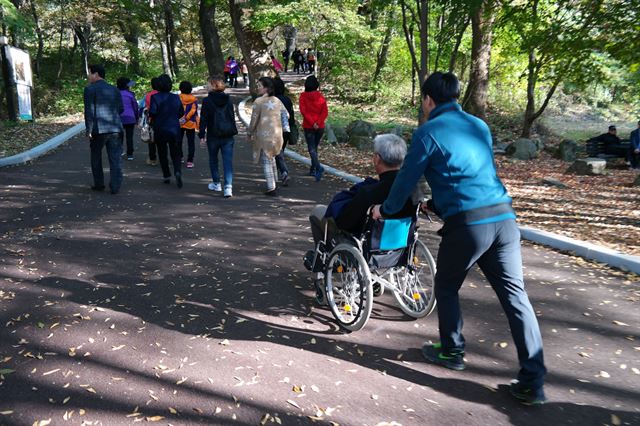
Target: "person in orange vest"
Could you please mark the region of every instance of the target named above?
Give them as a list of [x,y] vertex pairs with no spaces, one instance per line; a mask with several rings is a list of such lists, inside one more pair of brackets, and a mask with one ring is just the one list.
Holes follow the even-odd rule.
[[179,119],[181,128],[179,148],[180,146],[180,156],[184,158],[182,147],[182,143],[185,133],[187,137],[188,151],[186,168],[190,169],[194,167],[195,141],[195,134],[199,127],[198,102],[196,97],[192,93],[192,84],[188,81],[182,81],[179,86],[180,92],[180,98],[185,112],[183,117]]

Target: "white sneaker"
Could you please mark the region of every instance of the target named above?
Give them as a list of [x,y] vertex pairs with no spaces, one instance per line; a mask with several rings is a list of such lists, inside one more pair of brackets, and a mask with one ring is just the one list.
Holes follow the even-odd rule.
[[233,197],[232,196],[232,187],[225,187],[224,190],[224,194],[223,194],[225,198]]
[[209,182],[208,187],[209,190],[218,192],[222,191],[222,188],[220,183],[210,183]]

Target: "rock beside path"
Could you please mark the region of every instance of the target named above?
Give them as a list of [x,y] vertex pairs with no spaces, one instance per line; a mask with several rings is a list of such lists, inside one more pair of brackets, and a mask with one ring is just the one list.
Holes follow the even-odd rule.
[[373,149],[373,139],[375,135],[375,128],[373,124],[362,120],[357,120],[352,122],[347,126],[346,131],[348,138],[348,143],[352,146],[359,150],[366,151]]
[[541,182],[546,185],[554,186],[563,189],[565,189],[570,188],[567,185],[560,181],[554,178],[548,177],[544,177]]
[[537,144],[532,140],[524,138],[520,138],[507,146],[505,151],[507,156],[515,159],[527,161],[533,159],[537,157],[539,149]]
[[575,141],[571,140],[563,140],[559,145],[557,150],[556,157],[566,162],[572,162],[576,160],[577,156],[578,145]]

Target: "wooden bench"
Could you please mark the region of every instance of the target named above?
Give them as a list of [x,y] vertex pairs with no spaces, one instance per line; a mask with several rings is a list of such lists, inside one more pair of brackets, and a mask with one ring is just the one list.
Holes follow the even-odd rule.
[[608,159],[621,158],[627,158],[627,153],[629,149],[630,145],[630,140],[627,139],[619,141],[621,146],[625,147],[625,152],[616,154],[605,154],[604,142],[593,138],[586,141],[585,146],[588,157]]

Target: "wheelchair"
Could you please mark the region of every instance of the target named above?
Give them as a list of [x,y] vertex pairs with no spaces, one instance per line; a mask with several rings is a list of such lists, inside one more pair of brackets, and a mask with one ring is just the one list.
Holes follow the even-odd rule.
[[419,205],[413,217],[397,219],[373,220],[369,213],[363,233],[359,237],[339,230],[331,218],[324,225],[324,237],[317,242],[314,251],[309,251],[305,257],[305,266],[314,273],[314,283],[316,287],[316,299],[319,303],[326,302],[339,325],[349,331],[357,331],[365,326],[371,314],[374,296],[382,295],[385,289],[391,291],[401,310],[407,315],[416,319],[427,316],[434,310],[436,301],[433,289],[436,264],[426,245],[418,237],[418,214],[420,210]]

